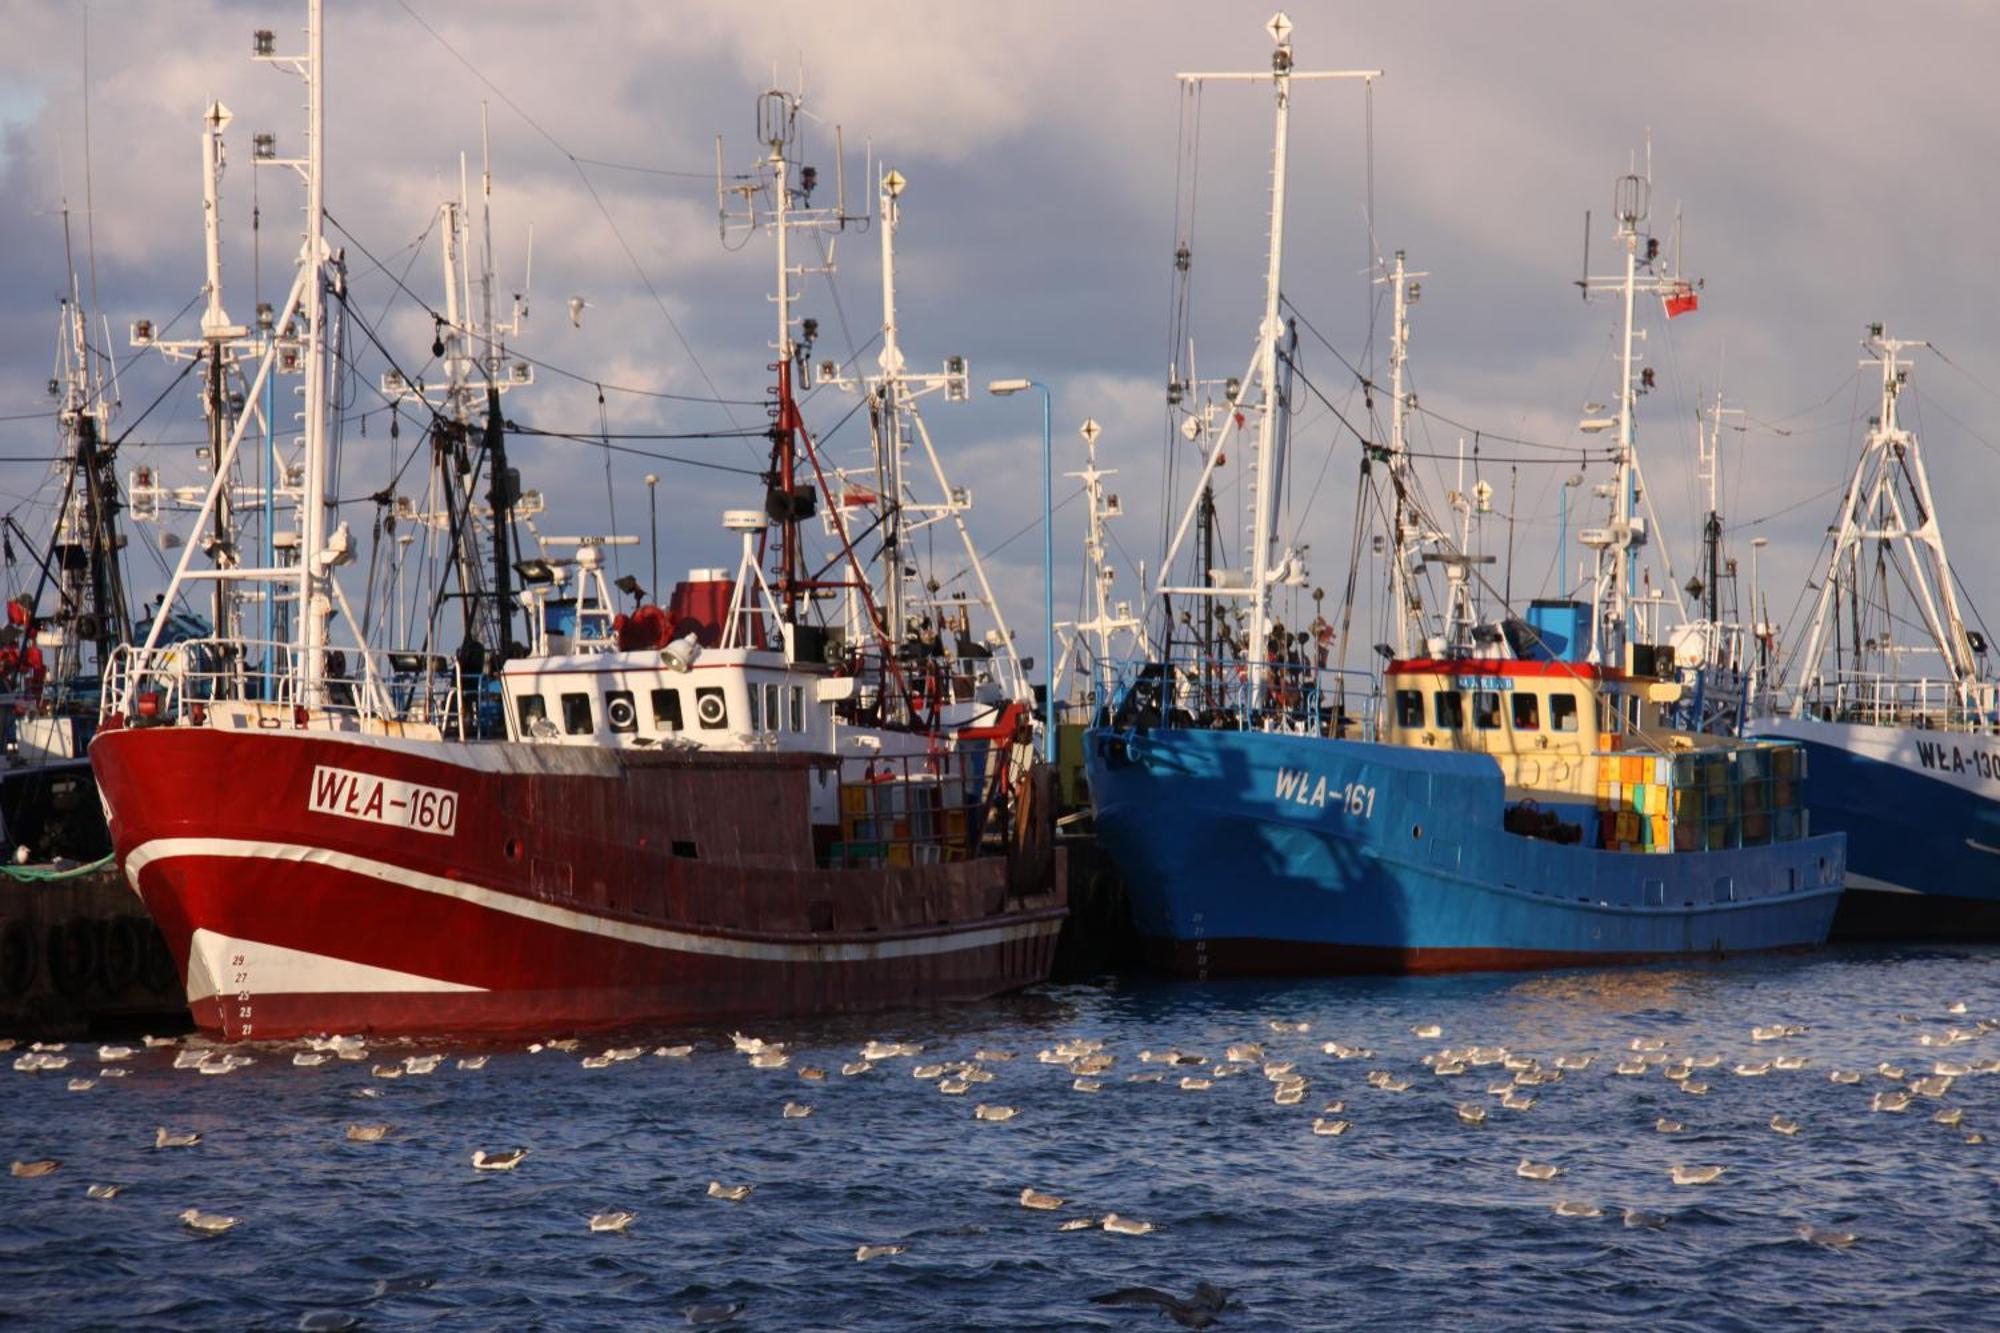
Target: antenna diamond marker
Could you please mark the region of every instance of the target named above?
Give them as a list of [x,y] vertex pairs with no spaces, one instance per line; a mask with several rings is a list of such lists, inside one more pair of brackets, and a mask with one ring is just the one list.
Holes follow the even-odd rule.
[[1080,428],[1080,434],[1087,443],[1094,443],[1101,433],[1101,429],[1095,419],[1085,419]]
[[1287,15],[1282,10],[1273,15],[1266,28],[1276,44],[1285,45],[1293,26]]
[[892,169],[883,178],[883,186],[892,198],[900,196],[906,185],[906,180],[899,171]]

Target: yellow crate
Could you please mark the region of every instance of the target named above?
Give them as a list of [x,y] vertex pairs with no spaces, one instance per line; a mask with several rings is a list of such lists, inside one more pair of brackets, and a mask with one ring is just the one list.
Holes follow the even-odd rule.
[[852,815],[868,813],[870,807],[870,790],[867,786],[843,785],[840,790],[841,809],[843,814]]

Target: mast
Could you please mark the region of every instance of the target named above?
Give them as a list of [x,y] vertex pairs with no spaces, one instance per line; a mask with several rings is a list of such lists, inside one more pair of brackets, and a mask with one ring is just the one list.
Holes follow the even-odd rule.
[[1886,620],[1878,637],[1864,638],[1860,582],[1866,554],[1872,551],[1882,563],[1897,562],[1962,708],[1978,708],[1979,666],[1964,623],[1917,436],[1900,426],[1898,406],[1912,364],[1899,355],[1928,342],[1885,337],[1880,323],[1872,325],[1863,346],[1871,355],[1859,367],[1881,371],[1880,405],[1842,499],[1832,550],[1821,581],[1791,711],[1794,717],[1805,716],[1812,697],[1826,686],[1820,661],[1830,634],[1837,634],[1842,592],[1850,601],[1857,666],[1866,666],[1869,654],[1880,658],[1884,677],[1895,678],[1900,647],[1894,640],[1893,620]]
[[[1244,382],[1244,393],[1206,459],[1193,500],[1176,528],[1161,567],[1171,569],[1201,505],[1201,497],[1238,422],[1255,413],[1257,426],[1252,505],[1251,563],[1247,588],[1161,586],[1154,591],[1158,596],[1235,597],[1248,601],[1247,652],[1251,708],[1260,706],[1269,671],[1270,584],[1294,568],[1297,558],[1292,551],[1277,552],[1276,522],[1277,457],[1274,445],[1279,395],[1276,373],[1278,339],[1285,333],[1279,314],[1283,260],[1291,85],[1296,80],[1379,78],[1380,70],[1306,72],[1294,70],[1290,19],[1280,11],[1265,26],[1275,45],[1268,73],[1181,73],[1176,76],[1184,85],[1216,81],[1271,81],[1274,100],[1272,179],[1269,204],[1266,276],[1263,309]],[[1257,395],[1254,402],[1247,397],[1253,384]]]
[[328,490],[324,281],[321,268],[325,261],[323,173],[324,165],[324,64],[322,0],[308,0],[308,46],[305,69],[308,97],[304,262],[308,275],[303,296],[304,450],[298,576],[298,685],[301,702],[310,707],[322,702],[328,629],[333,611],[327,533],[328,506],[332,498]]
[[1411,625],[1419,618],[1410,577],[1411,560],[1416,554],[1422,532],[1412,516],[1407,498],[1409,470],[1406,448],[1406,413],[1412,397],[1404,389],[1409,337],[1408,309],[1419,297],[1422,285],[1414,280],[1429,276],[1427,272],[1411,272],[1406,267],[1406,252],[1398,249],[1391,272],[1375,280],[1392,285],[1392,320],[1390,364],[1392,394],[1388,467],[1392,491],[1392,566],[1390,572],[1390,598],[1394,616],[1394,645],[1398,658],[1408,658],[1412,645]]
[[1122,633],[1138,638],[1143,626],[1124,603],[1113,605],[1109,596],[1117,573],[1108,561],[1105,541],[1107,520],[1123,514],[1118,496],[1105,494],[1104,480],[1116,474],[1116,469],[1099,469],[1096,460],[1096,443],[1102,431],[1095,419],[1085,421],[1078,430],[1086,445],[1086,461],[1084,469],[1064,474],[1083,482],[1088,514],[1084,551],[1090,586],[1083,612],[1089,612],[1089,620],[1080,619],[1069,627],[1080,637],[1088,635],[1095,641],[1088,701],[1101,708],[1109,700],[1113,682],[1111,674],[1113,641]]

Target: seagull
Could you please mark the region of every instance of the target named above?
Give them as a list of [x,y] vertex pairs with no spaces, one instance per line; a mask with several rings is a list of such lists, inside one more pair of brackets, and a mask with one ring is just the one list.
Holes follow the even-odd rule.
[[1781,1071],[1796,1071],[1804,1068],[1808,1062],[1807,1057],[1792,1055],[1781,1055],[1773,1058],[1772,1067]]
[[1351,1127],[1351,1122],[1344,1119],[1328,1119],[1317,1116],[1312,1123],[1312,1131],[1316,1136],[1335,1137],[1342,1135]]
[[613,1210],[593,1215],[587,1220],[591,1232],[602,1232],[623,1233],[636,1217],[636,1212],[625,1210]]
[[1939,1110],[1933,1117],[1934,1122],[1947,1127],[1956,1127],[1962,1122],[1963,1112],[1961,1108],[1954,1107]]
[[1739,1076],[1750,1077],[1767,1075],[1773,1067],[1769,1061],[1752,1063],[1738,1063],[1733,1068],[1733,1072]]
[[1586,1218],[1596,1218],[1603,1216],[1603,1210],[1597,1205],[1588,1201],[1558,1200],[1552,1209],[1558,1216]]
[[240,1219],[235,1217],[203,1213],[199,1209],[190,1207],[179,1214],[179,1220],[191,1229],[209,1234],[220,1234],[237,1225]]
[[1414,1025],[1411,1029],[1412,1034],[1419,1039],[1436,1039],[1441,1037],[1442,1033],[1441,1025],[1434,1023]]
[[86,1192],[87,1197],[100,1200],[108,1200],[115,1199],[122,1189],[121,1185],[105,1183],[88,1185]]
[[1102,1090],[1102,1083],[1098,1080],[1090,1078],[1079,1077],[1074,1079],[1072,1085],[1073,1090],[1080,1093],[1095,1093]]
[[1935,1099],[1944,1096],[1950,1089],[1954,1081],[1951,1076],[1933,1075],[1913,1080],[1910,1084],[1910,1090],[1917,1095]]
[[1685,1129],[1684,1123],[1663,1117],[1656,1120],[1655,1128],[1658,1133],[1678,1133]]
[[1271,1031],[1282,1034],[1287,1033],[1304,1034],[1310,1032],[1310,1023],[1305,1021],[1271,1020],[1268,1025]]
[[1096,1228],[1099,1224],[1099,1220],[1093,1217],[1082,1217],[1063,1221],[1057,1229],[1065,1232]]
[[1301,1102],[1305,1088],[1301,1084],[1281,1086],[1274,1093],[1274,1104],[1282,1106],[1296,1105]]
[[1752,1040],[1756,1042],[1766,1042],[1782,1039],[1789,1034],[1788,1029],[1781,1024],[1771,1026],[1754,1026],[1751,1031]]
[[1655,1037],[1651,1038],[1635,1037],[1630,1040],[1629,1049],[1635,1052],[1657,1052],[1665,1049],[1666,1043],[1664,1038]]
[[490,1056],[484,1055],[464,1057],[457,1061],[457,1068],[466,1071],[476,1071],[484,1068]]
[[42,1159],[25,1162],[17,1160],[12,1163],[11,1175],[18,1178],[35,1178],[48,1175],[58,1169],[60,1162],[56,1159]]
[[1663,1214],[1632,1208],[1625,1208],[1622,1213],[1623,1224],[1628,1228],[1648,1228],[1657,1229],[1665,1226],[1668,1218]]
[[114,1062],[130,1059],[135,1053],[134,1049],[128,1046],[118,1045],[103,1045],[98,1049],[97,1058],[102,1062]]
[[1850,1085],[1858,1083],[1862,1076],[1858,1071],[1850,1071],[1834,1070],[1829,1073],[1829,1081],[1836,1084]]
[[371,1071],[372,1075],[379,1079],[397,1079],[404,1075],[404,1068],[400,1065],[375,1065]]
[[391,1132],[391,1126],[387,1124],[367,1124],[353,1123],[346,1126],[345,1137],[348,1141],[358,1143],[373,1143],[381,1141]]
[[296,1052],[292,1058],[292,1064],[296,1067],[307,1068],[314,1067],[324,1064],[330,1058],[328,1054],[323,1052]]
[[1964,1015],[1967,1011],[1967,1006],[1965,1002],[1961,1000],[1954,1002],[1947,1006],[1946,1013],[1953,1015]]
[[1680,1084],[1681,1091],[1689,1095],[1699,1096],[1706,1095],[1710,1090],[1708,1084],[1697,1080],[1689,1079]]
[[1907,1092],[1898,1090],[1890,1092],[1877,1092],[1871,1100],[1871,1110],[1878,1112],[1899,1113],[1906,1111],[1912,1096]]
[[693,1046],[689,1044],[682,1044],[669,1046],[661,1046],[654,1049],[653,1054],[656,1058],[679,1059],[689,1058],[693,1051]]
[[414,1076],[428,1075],[434,1072],[445,1057],[433,1053],[432,1055],[410,1056],[405,1058],[404,1065],[405,1072]]
[[844,1076],[851,1077],[866,1073],[874,1067],[872,1062],[864,1059],[843,1064],[840,1071]]
[[1542,1181],[1552,1180],[1562,1173],[1561,1168],[1552,1164],[1537,1164],[1524,1157],[1516,1168],[1516,1173],[1520,1178]]
[[[595,1070],[608,1067],[614,1062],[609,1055],[598,1055],[600,1056],[584,1057],[580,1062],[582,1068]],[[756,1057],[751,1063],[755,1063]],[[783,1057],[779,1057],[781,1061]]]
[[921,1081],[928,1081],[941,1078],[946,1070],[946,1066],[940,1063],[920,1065],[913,1067],[912,1072],[913,1077]]
[[981,1048],[974,1051],[974,1060],[984,1063],[998,1063],[1011,1061],[1016,1058],[1015,1052],[996,1049]]
[[1644,1075],[1647,1071],[1647,1066],[1643,1060],[1635,1059],[1625,1059],[1618,1062],[1613,1069],[1615,1074],[1626,1076],[1635,1076]]
[[719,1324],[731,1321],[745,1307],[743,1302],[712,1302],[693,1304],[686,1308],[685,1315],[689,1324],[698,1326]]
[[614,1062],[627,1062],[640,1058],[644,1053],[644,1048],[635,1046],[620,1048],[608,1048],[602,1053]]
[[806,1081],[822,1081],[827,1077],[824,1069],[808,1066],[798,1069],[799,1078]]
[[1231,1062],[1246,1063],[1261,1063],[1265,1058],[1265,1049],[1260,1043],[1239,1043],[1228,1047],[1225,1054],[1225,1059]]
[[145,1034],[142,1038],[142,1044],[147,1048],[153,1048],[176,1045],[178,1038],[171,1037],[157,1037]]
[[1800,1127],[1797,1121],[1785,1117],[1780,1113],[1774,1113],[1770,1122],[1770,1128],[1781,1135],[1794,1136],[1798,1134]]
[[783,1118],[790,1119],[800,1119],[808,1117],[812,1114],[814,1109],[811,1105],[794,1102],[788,1100],[785,1104],[783,1110]]
[[1003,1123],[1012,1119],[1018,1114],[1018,1108],[1006,1106],[981,1104],[975,1107],[974,1115],[976,1119],[988,1122]]
[[156,1129],[155,1148],[159,1149],[196,1146],[203,1140],[200,1132],[172,1133],[162,1126]]
[[1456,1108],[1458,1117],[1463,1123],[1476,1126],[1484,1123],[1487,1117],[1485,1108],[1469,1103],[1462,1103]]
[[524,1147],[489,1154],[483,1150],[475,1150],[470,1159],[474,1168],[483,1171],[510,1171],[516,1168],[530,1151]]
[[124,1078],[129,1076],[131,1070],[121,1067],[114,1067],[110,1068],[100,1068],[98,1078]]
[[1885,1061],[1877,1066],[1876,1072],[1883,1077],[1892,1081],[1901,1082],[1905,1077],[1907,1071],[1902,1067],[1893,1065]]
[[864,1262],[877,1258],[894,1256],[905,1252],[908,1246],[901,1244],[863,1244],[857,1247],[855,1257],[857,1262]]
[[1712,1184],[1725,1173],[1726,1167],[1716,1165],[1691,1167],[1680,1165],[1671,1167],[1670,1174],[1674,1184],[1684,1186]]
[[937,1089],[941,1094],[955,1096],[964,1094],[970,1090],[971,1083],[963,1078],[948,1078],[938,1081]]
[[1184,1076],[1179,1083],[1180,1089],[1193,1091],[1198,1090],[1206,1090],[1212,1087],[1212,1079]]
[[1554,1062],[1556,1068],[1567,1071],[1580,1072],[1588,1069],[1594,1057],[1586,1056],[1557,1056]]
[[1851,1247],[1859,1238],[1855,1233],[1815,1227],[1808,1224],[1800,1227],[1797,1232],[1800,1239],[1810,1243],[1836,1249],[1845,1249]]
[[1529,1109],[1535,1104],[1536,1098],[1532,1096],[1519,1093],[1510,1088],[1500,1099],[1500,1104],[1506,1109],[1521,1111]]
[[93,1078],[72,1077],[67,1083],[67,1090],[71,1092],[81,1092],[88,1091],[96,1085],[97,1080]]
[[790,1057],[780,1050],[764,1050],[752,1055],[749,1060],[751,1067],[759,1069],[775,1069],[785,1067]]
[[1155,1228],[1153,1223],[1122,1217],[1114,1212],[1102,1218],[1101,1227],[1105,1231],[1126,1235],[1143,1235],[1152,1232]]
[[741,1202],[747,1199],[755,1186],[748,1184],[724,1187],[719,1181],[711,1180],[707,1188],[707,1196],[731,1202]]
[[573,327],[580,328],[584,309],[591,308],[592,303],[580,296],[576,296],[569,299],[568,308]]
[[1031,1187],[1024,1187],[1019,1197],[1019,1201],[1023,1207],[1041,1211],[1053,1211],[1060,1208],[1064,1202],[1062,1198],[1052,1194],[1040,1192]]

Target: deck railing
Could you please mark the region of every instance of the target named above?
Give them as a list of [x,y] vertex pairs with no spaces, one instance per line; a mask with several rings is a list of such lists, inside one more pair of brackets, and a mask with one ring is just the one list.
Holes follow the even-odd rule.
[[216,703],[245,703],[292,709],[303,721],[306,717],[433,724],[451,733],[461,728],[462,681],[456,660],[436,655],[375,650],[328,650],[322,670],[317,700],[302,697],[296,645],[282,642],[201,638],[157,646],[149,654],[136,644],[117,648],[106,670],[99,715],[118,713],[128,697],[132,702],[132,722],[199,722]]
[[1297,660],[1258,662],[1203,657],[1193,651],[1161,660],[1120,666],[1111,714],[1112,724],[1271,731],[1372,740],[1377,731],[1381,698],[1379,679],[1369,672],[1321,667]]
[[1805,687],[1806,716],[1826,721],[1885,726],[1960,731],[1993,731],[2000,722],[2000,685],[1986,681],[1958,682],[1942,678],[1903,678],[1881,673],[1846,671],[1829,678],[1815,678]]

